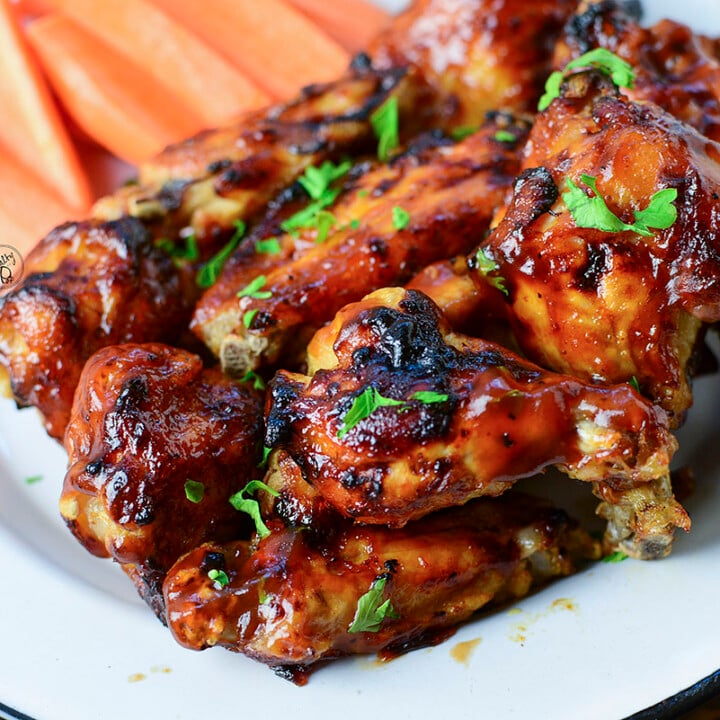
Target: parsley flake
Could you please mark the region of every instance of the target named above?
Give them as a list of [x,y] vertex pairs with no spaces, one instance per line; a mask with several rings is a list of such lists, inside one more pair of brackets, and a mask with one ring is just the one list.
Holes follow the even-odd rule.
[[640,393],[640,388],[639,383],[636,376],[633,375],[629,381],[629,383],[633,388],[636,392]]
[[431,404],[445,402],[449,399],[449,395],[444,393],[440,393],[433,391],[417,391],[410,396],[410,400],[416,400],[425,404]]
[[244,297],[249,297],[255,299],[268,299],[272,297],[272,291],[262,291],[261,289],[266,285],[267,279],[265,275],[259,275],[244,288],[237,293],[237,297],[241,298]]
[[273,449],[267,446],[263,446],[263,454],[262,458],[260,462],[257,466],[259,469],[263,469],[267,467],[269,457]]
[[562,71],[553,72],[547,79],[544,94],[540,99],[538,106],[539,111],[545,110],[560,93],[560,88],[566,73],[571,70],[586,67],[594,67],[609,77],[617,87],[632,88],[634,84],[635,73],[631,65],[613,53],[604,48],[596,48],[568,63]]
[[241,383],[252,382],[253,384],[253,389],[261,391],[266,389],[266,385],[262,377],[255,372],[250,369],[240,380]]
[[203,483],[191,479],[187,479],[184,485],[185,495],[188,500],[193,503],[196,504],[200,503],[204,498],[205,488]]
[[341,178],[348,173],[352,167],[352,163],[348,160],[336,165],[330,161],[325,161],[320,168],[309,166],[298,180],[298,181],[313,200],[319,200],[327,190],[333,182]]
[[44,479],[43,475],[37,474],[39,475],[35,475],[31,476],[25,478],[25,484],[29,485],[36,484],[40,482]]
[[255,244],[255,249],[258,254],[264,254],[275,255],[281,253],[281,247],[277,238],[273,237],[257,241]]
[[254,320],[257,315],[259,311],[257,308],[246,311],[243,315],[243,324],[245,328],[250,329]]
[[386,406],[404,406],[405,402],[382,396],[374,387],[371,386],[366,388],[362,393],[355,398],[352,405],[344,417],[342,427],[338,430],[337,437],[341,439],[352,429],[363,420],[371,416],[378,408]]
[[328,188],[323,192],[319,198],[281,223],[281,228],[286,232],[291,232],[310,227],[314,227],[317,223],[318,214],[325,208],[330,206],[334,203],[341,191],[341,188]]
[[212,569],[208,571],[208,577],[215,585],[216,589],[220,589],[228,585],[230,581],[228,576],[225,571],[216,569]]
[[514,143],[517,139],[516,135],[506,130],[499,130],[494,134],[494,138],[497,142],[506,143]]
[[399,145],[399,114],[397,98],[393,96],[383,103],[370,117],[371,126],[378,141],[377,155],[381,162],[387,162],[391,154]]
[[410,214],[402,208],[398,206],[392,207],[392,218],[393,226],[396,230],[400,231],[406,228],[410,221]]
[[606,563],[617,563],[626,560],[629,556],[625,553],[621,551],[616,551],[612,553],[603,557],[602,561]]
[[199,259],[199,250],[195,234],[191,232],[184,240],[184,246],[177,246],[174,242],[167,238],[159,238],[154,243],[157,248],[164,252],[174,260],[180,262],[184,261],[189,262],[193,262]]
[[315,241],[316,244],[321,244],[325,242],[331,229],[337,222],[335,216],[329,211],[322,210],[317,213],[315,222],[317,226],[317,235]]
[[244,222],[240,220],[234,221],[235,231],[229,242],[201,268],[197,275],[196,282],[199,287],[204,288],[208,288],[215,284],[225,264],[242,239],[246,230],[246,226]]
[[588,195],[569,178],[567,179],[568,191],[563,194],[563,199],[571,214],[576,225],[581,228],[590,228],[612,233],[631,231],[646,237],[654,235],[649,228],[662,229],[670,228],[677,218],[677,210],[673,204],[677,196],[677,190],[673,188],[666,188],[655,193],[651,198],[647,208],[635,212],[635,224],[626,224],[610,210],[602,196],[598,193],[596,185],[597,179],[593,176],[582,174],[579,180],[593,191],[593,196]]
[[452,139],[459,142],[465,139],[475,133],[479,129],[478,126],[458,126],[450,131],[450,135]]
[[248,514],[253,520],[255,524],[257,534],[262,538],[266,537],[270,535],[270,531],[264,522],[261,515],[258,501],[253,498],[248,496],[253,494],[258,490],[264,490],[274,497],[279,497],[279,493],[274,490],[261,481],[257,480],[251,480],[243,489],[232,495],[229,499],[230,504],[237,510]]
[[359,598],[357,607],[353,621],[348,630],[349,633],[370,632],[378,632],[383,621],[387,618],[400,618],[392,605],[390,599],[382,600],[388,577],[384,575],[375,580],[368,591]]
[[483,248],[479,248],[475,257],[478,270],[488,281],[493,286],[507,296],[509,294],[503,277],[499,276],[491,276],[491,274],[499,268],[498,264],[486,254]]

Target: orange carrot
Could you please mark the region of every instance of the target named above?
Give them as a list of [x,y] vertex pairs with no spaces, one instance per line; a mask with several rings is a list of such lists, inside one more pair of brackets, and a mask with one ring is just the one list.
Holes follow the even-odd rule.
[[152,0],[155,4],[187,27],[191,27],[196,34],[223,54],[251,79],[276,98],[288,98],[306,83],[332,80],[345,70],[349,61],[349,55],[346,51],[299,11],[279,0]]
[[207,125],[222,125],[236,120],[244,111],[264,105],[269,99],[233,65],[190,31],[151,3],[144,0],[54,0],[60,10],[113,48],[141,65],[145,71],[156,83],[169,89],[195,111]]
[[119,157],[135,164],[147,159],[169,144],[197,132],[203,125],[202,120],[170,91],[154,82],[141,67],[110,48],[96,37],[86,32],[73,21],[59,14],[49,14],[28,25],[27,35],[53,87],[71,116],[84,132]]
[[0,245],[10,245],[25,255],[50,230],[57,225],[72,218],[77,213],[69,207],[31,171],[9,157],[5,148],[0,148],[3,158],[0,164]]
[[333,38],[350,51],[354,53],[366,48],[370,42],[387,23],[390,17],[388,13],[376,5],[366,0],[344,0],[340,1],[324,0],[286,0],[315,22]]
[[26,16],[35,17],[50,12],[55,9],[55,4],[54,0],[10,0],[11,4],[15,7],[16,13],[20,16]]
[[89,185],[75,149],[70,139],[51,94],[22,35],[12,9],[6,0],[0,0],[0,104],[2,115],[0,122],[0,141],[24,164],[42,174],[47,184],[56,189],[66,203],[80,210],[87,209],[91,201]]

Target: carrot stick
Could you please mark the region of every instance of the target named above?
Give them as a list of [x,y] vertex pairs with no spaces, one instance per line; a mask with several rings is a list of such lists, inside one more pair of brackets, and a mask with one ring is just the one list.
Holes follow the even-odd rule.
[[167,87],[196,112],[206,125],[222,125],[236,120],[243,112],[266,104],[268,98],[233,65],[190,31],[165,13],[146,0],[54,0],[60,11],[69,16],[89,32],[99,37],[108,45],[141,65],[147,74],[159,84]]
[[53,87],[71,116],[84,132],[119,157],[135,164],[147,159],[169,144],[197,132],[204,125],[199,117],[170,91],[154,82],[141,67],[110,48],[97,38],[86,32],[73,21],[59,14],[49,14],[28,25],[27,35]]
[[0,141],[24,164],[41,172],[47,184],[56,189],[66,203],[80,210],[88,208],[92,199],[87,178],[46,83],[22,35],[12,9],[6,0],[0,0],[0,104],[2,115],[0,122]]
[[0,245],[6,244],[16,248],[22,255],[26,255],[43,236],[57,225],[72,218],[75,212],[70,208],[49,188],[35,175],[18,162],[9,157],[5,148],[0,148],[3,158],[0,168]]
[[55,4],[54,0],[9,0],[15,9],[16,14],[20,16],[26,16],[35,17],[50,12],[55,9]]
[[275,98],[289,98],[307,83],[333,80],[346,69],[350,55],[304,15],[280,0],[163,0],[152,0],[164,11],[188,27],[232,61],[234,65]]
[[329,0],[285,0],[315,22],[334,39],[351,52],[355,53],[367,47],[369,43],[389,21],[390,15],[378,6],[366,0],[342,0],[341,2]]

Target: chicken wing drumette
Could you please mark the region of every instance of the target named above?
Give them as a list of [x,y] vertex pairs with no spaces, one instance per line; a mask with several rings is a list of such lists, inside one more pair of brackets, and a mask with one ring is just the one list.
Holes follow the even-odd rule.
[[[510,493],[503,498],[478,500],[395,530],[378,526],[360,526],[338,519],[333,526],[298,529],[275,527],[270,535],[256,543],[205,544],[186,555],[170,571],[163,586],[170,629],[181,644],[196,650],[218,645],[265,662],[301,684],[309,666],[320,660],[351,654],[383,651],[387,655],[438,642],[453,632],[453,628],[485,605],[510,600],[526,594],[533,586],[572,572],[582,560],[598,558],[599,546],[561,511],[526,495]],[[218,573],[225,573],[221,583],[217,581]],[[378,620],[373,613],[382,606]],[[368,611],[363,617],[359,604]]]
[[607,544],[639,557],[659,557],[669,551],[675,527],[689,527],[687,515],[672,497],[667,468],[677,443],[668,431],[666,413],[641,398],[629,384],[598,388],[573,378],[546,372],[497,345],[453,333],[435,305],[417,290],[383,289],[342,310],[331,324],[317,333],[308,347],[308,376],[280,371],[272,382],[267,421],[266,445],[286,452],[299,467],[303,476],[338,512],[364,523],[398,525],[481,495],[500,495],[518,478],[532,476],[553,464],[572,477],[588,481],[603,500],[602,513],[614,512],[606,534]]
[[475,256],[477,282],[504,279],[515,333],[525,354],[543,366],[596,382],[627,382],[635,378],[643,392],[671,412],[677,425],[692,401],[687,377],[692,369],[692,355],[704,323],[720,320],[720,203],[720,147],[654,105],[634,103],[618,93],[606,78],[590,73],[579,73],[566,80],[561,94],[536,121],[527,145],[524,168],[502,220]]
[[248,535],[247,518],[229,504],[229,497],[256,476],[262,437],[262,398],[251,386],[230,381],[217,370],[204,370],[199,356],[159,344],[129,345],[107,347],[90,358],[81,377],[66,438],[69,466],[60,503],[61,513],[77,539],[93,554],[123,563],[148,603],[162,616],[160,587],[165,572],[181,555],[207,540],[223,541]]

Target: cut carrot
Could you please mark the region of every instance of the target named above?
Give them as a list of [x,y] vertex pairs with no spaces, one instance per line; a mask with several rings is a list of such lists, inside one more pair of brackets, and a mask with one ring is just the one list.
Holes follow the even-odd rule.
[[160,85],[168,88],[209,125],[223,125],[238,119],[243,112],[266,104],[268,98],[230,62],[185,27],[146,0],[54,0],[60,11],[69,16],[89,32],[99,37],[108,45],[141,65],[147,74]]
[[167,145],[197,132],[203,125],[202,120],[169,90],[156,84],[141,67],[110,48],[98,38],[86,32],[72,20],[59,14],[49,14],[30,24],[27,29],[28,38],[38,56],[53,87],[71,116],[87,135],[122,159],[137,164],[154,155]]
[[152,0],[155,4],[187,27],[191,27],[196,34],[223,54],[237,67],[261,87],[276,98],[290,98],[302,86],[311,82],[329,81],[342,73],[349,63],[349,55],[346,51],[299,11],[279,0]]
[[92,199],[87,179],[59,112],[37,64],[25,42],[12,9],[6,0],[0,0],[0,106],[3,110],[0,125],[0,140],[22,163],[42,174],[47,184],[56,189],[66,203],[80,210],[88,208]]
[[11,4],[15,7],[17,15],[35,17],[53,11],[56,7],[54,0],[10,0]]
[[8,157],[5,148],[0,148],[3,158],[0,168],[0,245],[10,245],[25,256],[44,235],[57,225],[73,218],[75,212],[70,208],[34,174],[19,163]]
[[366,0],[342,0],[342,2],[325,0],[286,0],[315,22],[333,38],[350,51],[355,53],[367,47],[370,42],[389,21],[390,15],[378,6]]

